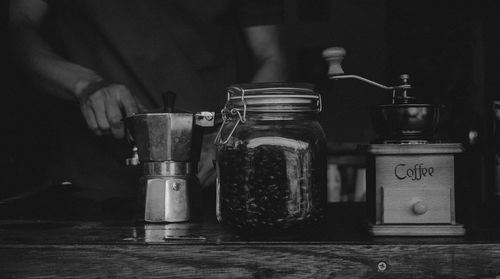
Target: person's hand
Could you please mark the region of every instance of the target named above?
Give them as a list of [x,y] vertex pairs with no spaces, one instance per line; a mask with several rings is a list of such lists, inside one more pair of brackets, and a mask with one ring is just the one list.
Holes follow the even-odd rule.
[[97,135],[111,134],[118,139],[124,137],[124,124],[122,120],[125,116],[129,116],[138,111],[138,104],[128,88],[126,86],[119,84],[109,84],[88,95],[79,99],[80,107],[82,113],[90,129]]

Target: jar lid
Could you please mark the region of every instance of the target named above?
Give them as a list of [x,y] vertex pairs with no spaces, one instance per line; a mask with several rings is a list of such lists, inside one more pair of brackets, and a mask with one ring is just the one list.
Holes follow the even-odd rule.
[[229,111],[234,109],[244,113],[249,112],[320,112],[322,108],[320,94],[316,93],[312,84],[304,83],[252,83],[250,84],[236,84],[228,87],[227,100],[224,110]]

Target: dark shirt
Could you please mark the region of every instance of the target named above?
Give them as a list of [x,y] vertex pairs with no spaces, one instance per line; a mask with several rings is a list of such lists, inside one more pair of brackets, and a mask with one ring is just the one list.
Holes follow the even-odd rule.
[[[172,91],[177,93],[176,108],[191,111],[207,110],[220,111],[226,98],[226,86],[238,82],[248,82],[253,71],[241,31],[246,26],[274,24],[281,20],[281,6],[279,1],[179,0],[49,0],[50,8],[48,27],[53,27],[47,34],[55,49],[69,60],[92,69],[108,81],[125,84],[143,104],[152,109],[161,107],[161,92]],[[47,183],[70,181],[82,188],[81,196],[92,199],[103,200],[115,197],[133,197],[138,191],[138,175],[132,170],[125,167],[124,160],[132,151],[125,140],[118,141],[108,137],[96,137],[87,127],[77,106],[54,112],[58,115],[53,122],[57,125],[52,136],[47,176]]]
[[93,70],[109,81],[127,85],[143,104],[151,108],[161,106],[161,92],[172,91],[178,93],[177,108],[190,111],[211,110],[220,110],[224,104],[226,87],[232,83],[249,81],[253,66],[245,47],[242,29],[252,25],[278,24],[281,19],[280,3],[275,1],[185,0],[59,0],[50,1],[62,50],[68,59]]

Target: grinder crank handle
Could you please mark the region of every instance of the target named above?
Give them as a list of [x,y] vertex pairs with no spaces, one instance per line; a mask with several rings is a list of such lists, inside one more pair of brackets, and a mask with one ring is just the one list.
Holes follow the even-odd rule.
[[351,78],[358,79],[371,84],[381,87],[385,89],[392,89],[388,87],[356,75],[345,75],[341,64],[346,54],[346,50],[341,47],[331,47],[324,50],[322,54],[324,59],[326,60],[329,66],[328,71],[328,75],[330,79],[346,79]]
[[329,64],[328,75],[330,79],[357,79],[380,88],[387,90],[406,89],[410,89],[411,85],[407,83],[409,78],[408,74],[401,75],[401,77],[403,84],[396,86],[386,86],[357,75],[345,75],[341,64],[346,54],[345,48],[339,47],[331,47],[324,50],[322,54],[324,58]]
[[345,75],[341,64],[346,54],[346,50],[341,47],[331,47],[324,50],[322,54],[324,59],[326,60],[329,66],[328,71],[328,75],[330,79],[349,79],[351,78],[360,80],[376,86],[380,87],[384,89],[393,89],[393,88],[382,85],[357,75]]

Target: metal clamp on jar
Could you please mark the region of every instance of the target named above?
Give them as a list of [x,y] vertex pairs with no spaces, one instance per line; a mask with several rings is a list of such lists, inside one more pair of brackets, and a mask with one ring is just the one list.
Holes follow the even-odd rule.
[[308,84],[264,83],[234,85],[228,88],[227,101],[222,113],[223,123],[216,138],[217,150],[217,218],[223,224],[233,229],[248,233],[253,232],[271,233],[296,228],[305,228],[309,225],[318,223],[325,215],[326,205],[326,142],[324,133],[316,118],[321,109],[321,96]]

